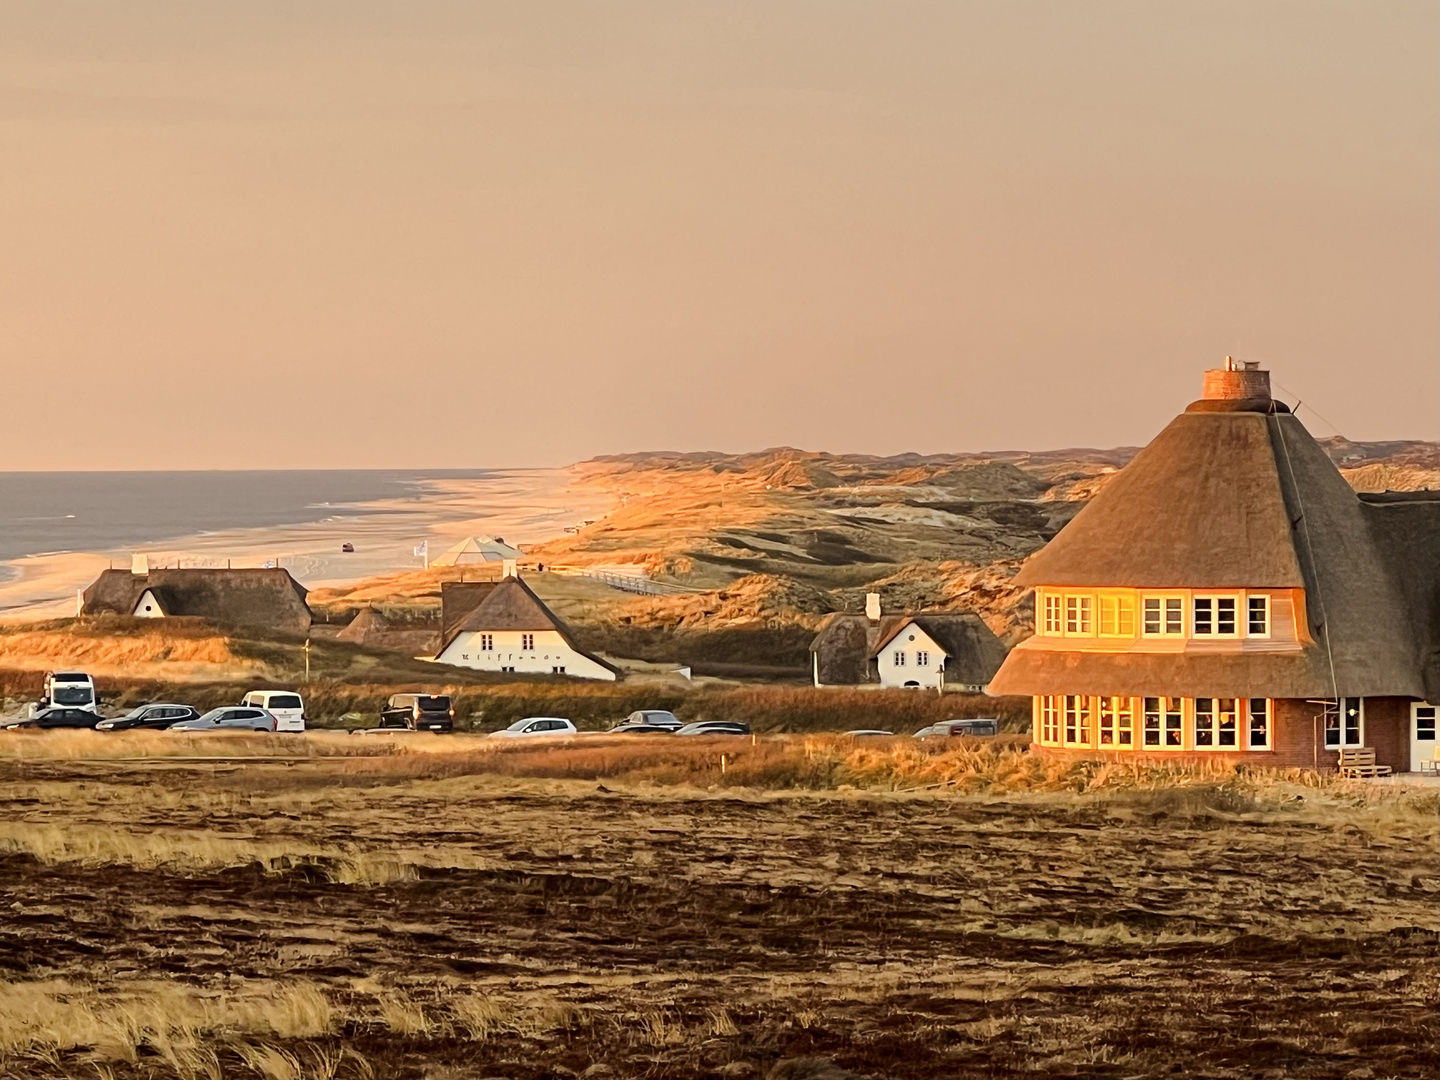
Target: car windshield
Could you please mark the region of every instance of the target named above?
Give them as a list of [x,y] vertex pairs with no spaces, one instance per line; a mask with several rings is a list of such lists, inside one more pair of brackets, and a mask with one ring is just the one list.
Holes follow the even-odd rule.
[[668,711],[656,710],[647,710],[641,712],[636,719],[646,723],[657,723],[672,722],[676,720],[674,714]]
[[[295,709],[303,707],[301,698],[297,695],[289,694],[273,695],[269,700],[268,708]],[[252,704],[260,705],[260,701]]]
[[203,721],[217,721],[226,717],[230,713],[231,709],[222,707],[213,709],[202,715],[199,719]]
[[81,705],[90,703],[92,699],[92,691],[90,687],[74,686],[67,687],[61,686],[53,687],[52,697],[53,703],[57,705]]
[[450,697],[443,695],[419,695],[416,700],[422,711],[446,711],[451,707]]

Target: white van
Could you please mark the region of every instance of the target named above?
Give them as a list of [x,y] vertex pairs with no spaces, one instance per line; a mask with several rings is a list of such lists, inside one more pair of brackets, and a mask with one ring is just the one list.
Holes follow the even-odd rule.
[[43,697],[30,705],[29,714],[32,718],[44,709],[55,707],[79,709],[99,713],[98,699],[92,677],[87,672],[46,672],[43,684]]
[[276,730],[280,732],[300,732],[305,730],[305,719],[303,702],[300,695],[292,691],[250,691],[239,704],[247,706],[263,708],[274,716],[277,722]]

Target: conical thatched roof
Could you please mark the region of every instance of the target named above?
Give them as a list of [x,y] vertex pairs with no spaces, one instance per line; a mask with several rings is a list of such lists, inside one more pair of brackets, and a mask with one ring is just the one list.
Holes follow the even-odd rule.
[[1199,401],[1167,427],[1044,548],[1029,559],[1015,581],[1023,585],[1154,588],[1303,588],[1310,641],[1290,654],[1193,652],[1179,654],[1082,652],[1040,647],[1035,638],[1012,651],[990,689],[999,694],[1155,694],[1329,698],[1337,695],[1426,697],[1440,694],[1436,615],[1440,602],[1440,493],[1412,492],[1398,498],[1362,499],[1296,417],[1271,401]]
[[505,543],[499,538],[484,536],[479,537],[471,536],[456,543],[431,562],[431,566],[443,566],[490,562],[501,562],[505,560],[522,558],[523,553],[518,549]]

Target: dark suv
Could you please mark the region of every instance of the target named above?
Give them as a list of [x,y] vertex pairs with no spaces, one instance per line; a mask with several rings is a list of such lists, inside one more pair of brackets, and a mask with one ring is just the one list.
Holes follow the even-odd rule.
[[391,696],[381,714],[380,728],[441,732],[454,732],[454,710],[451,697],[447,695],[431,695],[416,693],[402,693]]

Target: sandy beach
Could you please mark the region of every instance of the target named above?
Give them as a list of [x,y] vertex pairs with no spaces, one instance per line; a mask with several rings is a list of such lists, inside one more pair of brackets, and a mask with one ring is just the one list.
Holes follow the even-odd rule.
[[[414,547],[427,542],[431,558],[470,534],[498,536],[521,547],[551,540],[582,520],[603,517],[617,504],[604,490],[583,485],[571,469],[519,469],[496,471],[482,478],[424,481],[420,495],[333,507],[346,513],[294,525],[215,531],[153,543],[140,548],[153,566],[257,567],[276,560],[307,587],[338,585],[368,577],[422,566]],[[0,623],[30,622],[75,614],[77,590],[86,587],[106,566],[129,566],[135,550],[115,548],[39,555],[0,562]],[[353,544],[354,553],[341,552],[343,543]]]

